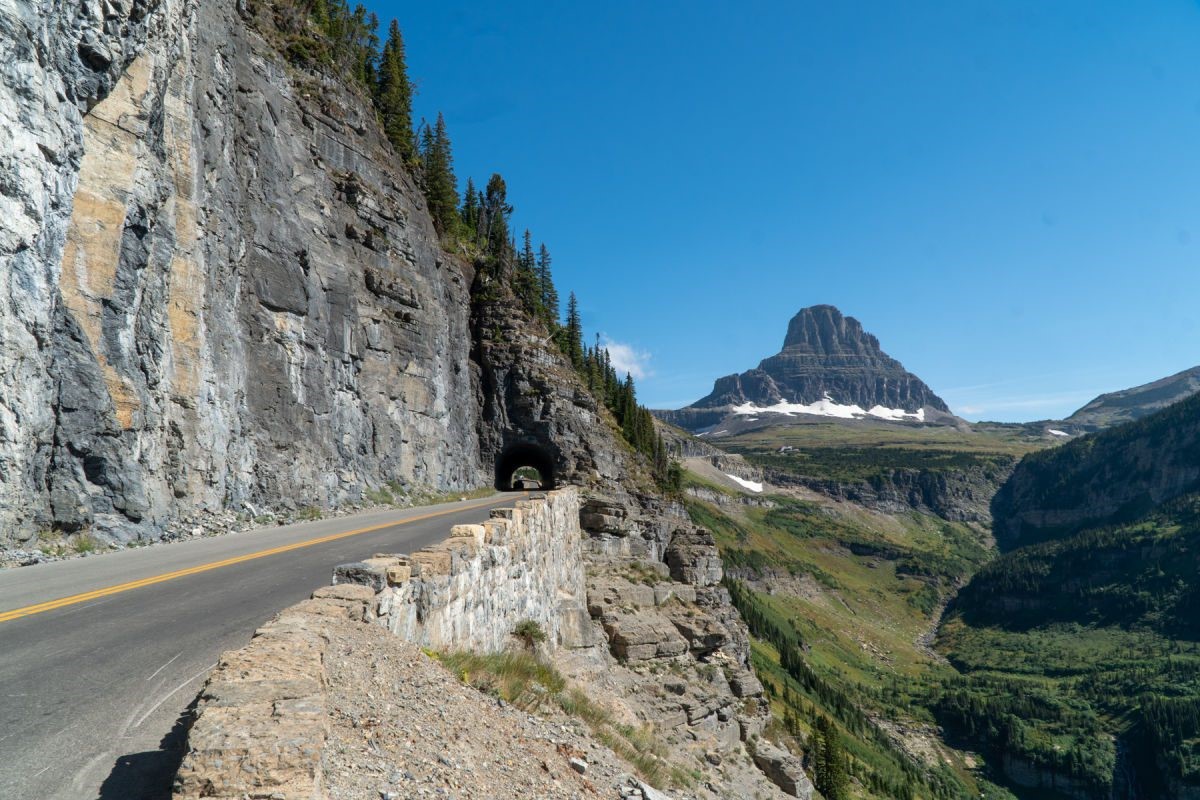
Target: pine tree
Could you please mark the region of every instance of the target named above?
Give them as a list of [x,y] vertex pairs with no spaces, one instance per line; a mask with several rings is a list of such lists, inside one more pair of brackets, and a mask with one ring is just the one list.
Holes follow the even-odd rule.
[[377,83],[380,42],[377,33],[380,21],[374,11],[368,14],[363,6],[359,5],[355,10],[355,15],[359,33],[358,46],[359,50],[357,78],[370,92]]
[[475,241],[478,235],[480,207],[477,196],[477,192],[472,178],[468,177],[466,187],[464,191],[460,215],[463,223],[465,235],[470,241]]
[[314,22],[324,31],[329,23],[329,10],[326,0],[313,0],[310,10],[310,14]]
[[412,161],[417,152],[412,123],[412,88],[407,73],[404,43],[397,20],[392,20],[379,63],[375,94],[384,133],[402,160],[406,162]]
[[486,224],[487,253],[497,261],[503,261],[508,253],[509,241],[508,217],[514,209],[508,204],[506,185],[502,177],[497,173],[492,175],[487,184],[483,205]]
[[443,114],[439,111],[435,127],[434,144],[438,157],[438,182],[435,190],[437,218],[441,222],[444,233],[457,231],[457,180],[453,170],[453,159],[451,143]]
[[583,364],[582,325],[575,294],[571,291],[568,302],[566,324],[562,332],[562,349],[574,367],[578,370],[582,368]]
[[544,318],[552,330],[557,324],[560,312],[558,295],[552,279],[551,270],[551,257],[548,249],[544,243],[540,245],[536,260],[536,270],[541,296],[541,302],[544,312]]
[[838,729],[829,718],[821,716],[816,721],[811,749],[815,752],[816,770],[816,787],[827,800],[845,800],[848,796],[848,777],[845,752]]
[[425,192],[430,214],[440,235],[449,236],[457,233],[459,219],[457,205],[458,199],[456,181],[453,171],[453,161],[450,143],[443,114],[439,112],[435,125],[432,129],[426,124],[423,129],[421,140],[421,157]]
[[522,248],[517,257],[516,269],[513,278],[513,288],[526,311],[530,316],[541,317],[543,313],[540,289],[535,271],[535,258],[532,246],[531,232],[527,228],[524,232]]
[[532,246],[532,239],[530,229],[525,229],[523,236],[523,243],[519,261],[520,266],[528,271],[533,272],[535,265],[535,258]]
[[424,118],[418,127],[419,135],[418,155],[421,163],[421,175],[423,182],[428,183],[430,175],[430,166],[432,162],[434,146],[433,145],[433,131]]

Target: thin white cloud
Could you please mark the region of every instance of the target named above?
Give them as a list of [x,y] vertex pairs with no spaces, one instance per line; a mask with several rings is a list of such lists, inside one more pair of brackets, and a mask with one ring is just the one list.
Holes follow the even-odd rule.
[[1097,391],[1078,392],[996,398],[985,400],[977,400],[960,403],[951,403],[952,408],[956,408],[958,413],[970,417],[977,417],[981,415],[1008,412],[1015,412],[1022,416],[1022,412],[1029,413],[1039,412],[1044,416],[1066,415],[1097,395]]
[[603,337],[601,346],[608,351],[609,357],[614,368],[619,376],[624,376],[627,372],[636,380],[641,380],[653,374],[649,364],[651,357],[649,352],[637,349],[632,346]]

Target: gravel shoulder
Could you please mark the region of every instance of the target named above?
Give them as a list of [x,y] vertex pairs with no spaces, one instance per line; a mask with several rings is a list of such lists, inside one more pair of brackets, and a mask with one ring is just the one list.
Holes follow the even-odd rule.
[[548,709],[545,717],[521,711],[466,685],[420,649],[375,626],[337,621],[327,625],[322,633],[328,640],[325,668],[329,679],[327,706],[330,726],[323,762],[329,800],[378,800],[382,798],[579,798],[632,796],[632,767],[607,748],[590,738],[581,723]]

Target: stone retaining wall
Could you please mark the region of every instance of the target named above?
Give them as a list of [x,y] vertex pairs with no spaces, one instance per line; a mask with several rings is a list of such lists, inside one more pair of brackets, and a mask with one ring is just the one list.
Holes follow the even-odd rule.
[[320,629],[330,618],[375,623],[410,641],[434,649],[498,650],[513,643],[512,630],[521,620],[534,620],[547,632],[549,645],[574,647],[592,644],[590,619],[587,611],[577,490],[568,487],[494,512],[484,524],[455,526],[447,540],[407,556],[380,556],[335,568],[334,585],[318,589],[310,599],[288,608],[259,630],[245,648],[224,653],[202,691],[185,758],[177,774],[173,795],[177,800],[265,798],[276,800],[315,800],[324,796],[321,754],[328,734],[325,640]]
[[409,555],[380,555],[362,562],[340,565],[334,571],[334,584],[365,584],[378,592],[375,605],[376,620],[397,636],[432,649],[502,650],[512,644],[512,630],[523,620],[535,621],[545,632],[550,646],[580,647],[592,644],[593,629],[587,611],[578,490],[571,486],[534,499],[517,501],[513,507],[493,510],[491,519],[481,524],[454,526],[448,540]]

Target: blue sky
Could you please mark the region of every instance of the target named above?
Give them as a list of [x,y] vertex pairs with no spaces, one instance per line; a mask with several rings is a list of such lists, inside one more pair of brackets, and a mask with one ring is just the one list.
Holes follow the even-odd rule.
[[1064,415],[1100,392],[1142,383],[1200,363],[1200,9],[1196,2],[829,2],[717,3],[676,2],[371,4],[384,21],[397,16],[405,33],[418,115],[446,114],[460,180],[504,174],[518,225],[551,247],[559,291],[578,293],[586,327],[621,345],[641,370],[640,400],[654,407],[681,407],[710,392],[713,378],[752,367],[779,349],[790,317],[802,306],[829,302],[861,320],[883,345],[968,419],[1026,420]]

